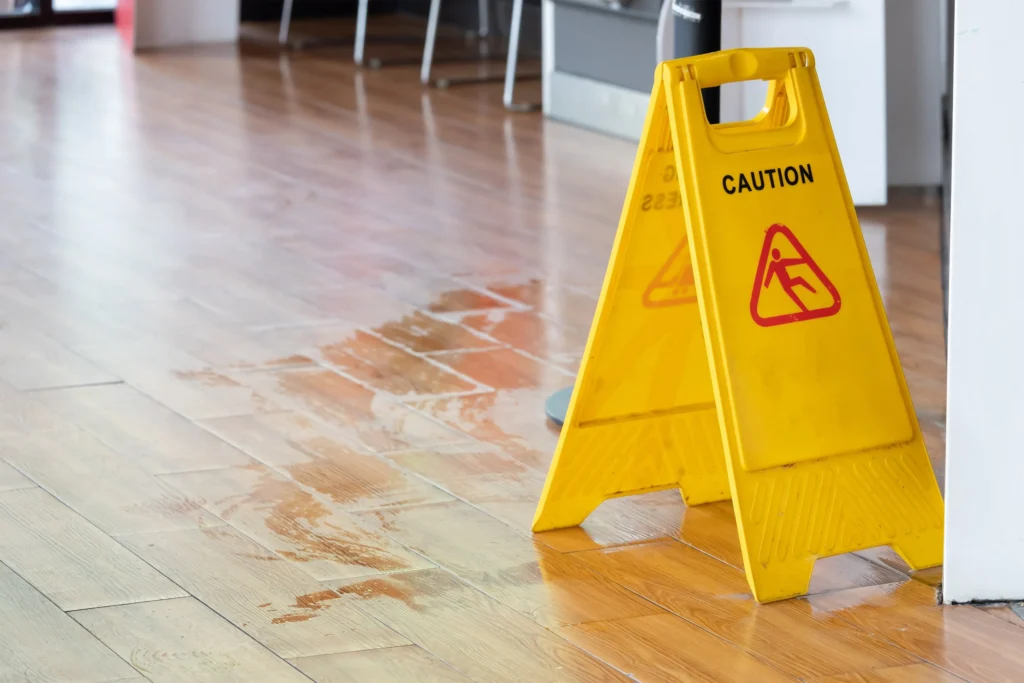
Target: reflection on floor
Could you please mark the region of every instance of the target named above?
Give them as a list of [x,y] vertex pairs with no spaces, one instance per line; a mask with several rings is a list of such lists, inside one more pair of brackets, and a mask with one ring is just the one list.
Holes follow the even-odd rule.
[[[354,70],[345,51],[263,52],[256,48],[210,48],[131,58],[111,28],[8,34],[0,45],[0,79],[0,170],[5,208],[0,240],[0,657],[0,680],[92,681],[205,680],[221,675],[247,681],[662,681],[1013,681],[1024,666],[1024,625],[1009,608],[936,607],[940,569],[913,574],[885,548],[818,562],[810,597],[759,607],[748,594],[728,504],[686,509],[674,492],[610,501],[580,528],[532,536],[528,526],[557,436],[543,420],[544,397],[571,381],[583,348],[633,158],[633,145],[501,109],[500,85],[424,92],[413,69]],[[864,228],[931,453],[941,475],[943,458],[944,370],[935,199],[899,194],[889,208],[862,211]]]

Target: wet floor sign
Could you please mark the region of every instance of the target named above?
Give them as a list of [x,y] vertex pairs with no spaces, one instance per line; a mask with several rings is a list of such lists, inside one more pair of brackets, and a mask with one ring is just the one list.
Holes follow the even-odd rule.
[[[688,505],[732,498],[748,580],[755,597],[763,602],[805,594],[816,558],[890,544],[914,569],[941,564],[943,505],[895,349],[837,151],[809,49],[738,49],[668,62],[658,68],[644,130],[602,294],[566,420],[534,522],[536,532],[579,525],[605,498],[678,487]],[[704,113],[701,88],[756,78],[770,82],[766,108],[751,121],[710,126]]]

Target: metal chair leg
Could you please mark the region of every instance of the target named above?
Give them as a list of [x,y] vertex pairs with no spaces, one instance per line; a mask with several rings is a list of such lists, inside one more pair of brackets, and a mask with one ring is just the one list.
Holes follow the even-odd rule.
[[[386,43],[418,43],[420,39],[413,36],[367,36],[368,11],[368,0],[359,0],[355,36],[336,38],[320,38],[300,40],[294,44],[289,41],[291,21],[293,17],[294,0],[284,0],[278,40],[281,47],[297,50],[318,47],[353,45],[354,49],[354,60],[357,65],[363,65],[365,51],[365,47],[368,42]],[[370,68],[380,68],[383,64],[380,59],[368,60]],[[417,59],[410,63],[418,63]]]
[[425,85],[429,83],[438,26],[440,6],[441,0],[431,0],[422,61],[420,78],[422,83]]
[[[425,85],[431,85],[438,88],[449,88],[459,85],[468,85],[482,83],[495,83],[506,82],[506,90],[510,93],[517,77],[515,71],[519,47],[519,28],[522,24],[522,0],[516,0],[512,8],[512,25],[509,37],[509,52],[507,56],[505,76],[473,76],[466,78],[440,78],[435,81],[430,81],[430,67],[433,60],[433,48],[437,33],[437,19],[440,14],[440,0],[430,0],[430,15],[427,25],[427,43],[423,51],[423,67],[420,72],[420,81]],[[509,109],[520,111],[531,111],[538,108],[538,104],[510,104]],[[490,58],[489,49],[484,50],[488,42],[481,37],[480,46],[480,59]],[[490,20],[487,16],[485,29],[481,20],[478,31],[490,33]],[[536,79],[541,78],[541,74],[528,74],[517,78]],[[481,16],[485,13],[484,7],[488,0],[479,0]],[[509,63],[511,63],[511,86],[509,86]]]
[[490,35],[490,22],[488,4],[489,0],[478,0],[479,16],[477,35],[478,57],[455,57],[442,60],[434,58],[439,18],[441,0],[431,0],[424,50],[421,66],[421,82],[425,85],[432,85],[443,88],[461,83],[494,81],[494,78],[446,79],[439,79],[435,82],[431,82],[431,70],[434,62],[476,62],[492,58],[489,39]]
[[[368,12],[368,4],[369,0],[359,0],[358,5],[356,30],[354,44],[354,60],[355,64],[360,66],[363,64],[366,35]],[[289,3],[293,0],[287,0]]]
[[478,0],[478,38],[480,39],[479,46],[480,53],[482,57],[486,58],[490,56],[490,42],[488,39],[490,35],[490,27],[489,6],[490,0]]
[[489,5],[489,0],[478,0],[478,36],[481,38],[485,38],[489,36],[490,30]]
[[540,103],[515,103],[513,99],[516,76],[518,53],[521,31],[523,4],[524,0],[513,0],[513,6],[504,84],[503,101],[505,108],[514,111],[534,111],[540,108]]
[[285,46],[288,42],[289,32],[292,15],[294,0],[284,0],[282,15],[279,33],[279,43]]

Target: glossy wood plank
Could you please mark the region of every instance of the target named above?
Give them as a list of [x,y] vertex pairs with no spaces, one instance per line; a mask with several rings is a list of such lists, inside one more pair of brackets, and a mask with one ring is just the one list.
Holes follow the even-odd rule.
[[319,361],[361,384],[377,391],[401,398],[421,398],[434,395],[455,395],[486,390],[483,386],[465,377],[457,375],[435,361],[412,353],[368,332],[356,331],[351,337],[338,343],[321,347]]
[[287,324],[298,324],[322,321],[326,318],[320,310],[297,297],[277,291],[264,280],[250,277],[236,271],[226,273],[221,269],[213,266],[206,268],[189,268],[187,278],[180,282],[180,289],[196,302],[223,319],[245,326],[263,326]]
[[[414,306],[375,287],[351,284],[343,287],[326,287],[299,292],[302,299],[309,301],[326,314],[355,326],[371,327],[378,333],[393,329],[394,324],[410,319],[416,319],[426,315]],[[363,267],[376,276],[383,270],[371,266],[371,258],[366,255],[347,253],[348,262],[340,265],[339,276],[349,275],[354,264]],[[396,336],[393,332],[381,335],[394,341]],[[383,267],[394,267],[394,263],[385,263]]]
[[293,566],[229,527],[218,527],[199,530],[161,532],[126,536],[121,539],[130,549],[184,588],[191,594],[279,656],[289,658],[409,644],[407,640],[359,611],[337,601],[338,596]]
[[1024,667],[1024,630],[971,606],[937,606],[936,591],[922,582],[910,581],[903,584],[863,588],[808,598],[808,605],[815,612],[841,619],[885,638],[917,656],[967,680],[1010,681],[1018,679]]
[[554,552],[511,529],[506,525],[461,501],[360,513],[362,518],[378,523],[383,532],[445,568],[498,601],[549,627],[661,613],[660,609],[590,569],[575,557]]
[[291,664],[318,683],[348,683],[352,681],[372,681],[376,683],[405,683],[409,681],[420,683],[467,683],[471,680],[450,666],[434,657],[418,646],[405,646],[381,649],[292,659]]
[[0,378],[19,390],[33,390],[116,382],[121,380],[116,375],[106,372],[47,336],[32,330],[14,327],[1,327],[0,332]]
[[31,488],[35,486],[33,482],[11,466],[0,460],[0,491],[4,491]]
[[166,476],[162,479],[189,496],[203,501],[204,507],[264,547],[271,550],[317,580],[334,579],[433,567],[433,563],[380,533],[357,517],[341,510],[327,498],[262,465],[206,471]]
[[108,647],[156,683],[198,683],[204,681],[286,683],[309,681],[306,677],[267,650],[193,597],[77,611],[72,616]]
[[279,467],[307,461],[312,457],[312,448],[317,445],[323,452],[330,445],[344,454],[355,453],[368,454],[369,450],[361,447],[351,434],[319,418],[295,411],[282,411],[273,413],[210,419],[198,422],[203,428],[257,460],[270,466]]
[[504,453],[499,447],[480,443],[467,443],[424,450],[414,450],[389,454],[385,456],[391,461],[427,480],[439,482],[448,487],[466,479],[481,478],[514,478],[526,475],[540,475],[518,460]]
[[20,393],[3,383],[0,387],[0,436],[11,434],[26,434],[65,427],[67,422],[40,404],[37,398],[47,392]]
[[749,595],[746,579],[741,571],[679,542],[668,542],[578,553],[580,557],[610,578],[692,623],[730,642],[771,665],[781,672],[796,678],[818,677],[916,663],[917,658],[887,641],[859,629],[842,619],[812,611],[805,601],[788,601],[760,606]]
[[565,283],[549,284],[539,272],[460,278],[478,285],[504,298],[519,302],[528,307],[542,317],[556,322],[564,329],[574,334],[577,340],[581,334],[585,338],[589,332],[596,307],[599,289],[579,288]]
[[424,277],[408,274],[402,277],[383,279],[382,284],[385,291],[403,300],[432,313],[455,313],[508,308],[511,304],[482,289],[466,285],[447,277],[428,276]]
[[[604,547],[647,542],[675,537],[683,539],[716,557],[727,557],[740,563],[740,553],[731,508],[717,503],[687,510],[677,491],[665,491],[651,494],[613,499],[605,502],[579,527],[538,534],[534,540],[561,552],[576,552]],[[527,467],[519,460],[507,455],[508,447],[467,444],[388,455],[389,459],[430,481],[524,533],[529,533],[544,481],[544,475]],[[854,567],[864,576],[877,575],[876,583],[900,579],[895,573],[879,570],[855,560],[841,562],[837,569],[848,568],[847,575],[855,575]],[[832,561],[825,561],[815,579],[815,591],[832,589],[838,585],[837,572],[825,570]]]
[[[430,481],[524,533],[530,533],[532,521],[544,482],[544,475],[527,467],[520,461],[505,454],[509,449],[477,444],[466,444],[388,455],[389,459]],[[652,494],[614,499],[604,503],[579,527],[538,534],[534,540],[561,552],[573,552],[603,547],[661,540],[677,536],[686,509],[677,491],[665,491]]]
[[[278,325],[254,328],[245,328],[239,333],[245,338],[255,340],[262,348],[274,350],[272,354],[258,356],[248,363],[224,362],[232,356],[230,350],[221,349],[220,360],[209,360],[215,365],[246,370],[250,369],[299,367],[315,365],[322,357],[322,349],[331,348],[352,338],[360,330],[356,326],[343,321],[332,320],[324,322],[290,325]],[[204,359],[211,354],[207,352]]]
[[[409,404],[417,411],[479,441],[499,447],[502,451],[522,462],[543,476],[549,464],[558,440],[558,432],[543,420],[536,419],[535,415],[543,415],[544,404],[550,392],[538,390],[493,391],[477,395],[413,402]],[[572,384],[572,378],[558,381],[559,388]],[[450,354],[443,354],[434,357],[443,359]],[[486,363],[487,357],[481,357],[481,362]]]
[[394,320],[383,323],[373,330],[378,336],[413,352],[424,353],[432,353],[457,350],[482,350],[499,346],[499,342],[489,337],[476,333],[465,326],[442,320],[422,311],[413,311]]
[[507,454],[500,447],[478,443],[468,443],[433,448],[428,450],[417,450],[393,453],[386,456],[390,461],[481,509],[524,534],[529,533],[538,495],[543,486],[543,476]]
[[[878,585],[904,581],[908,578],[909,568],[903,563],[873,562],[874,554],[888,551],[889,555],[896,556],[890,549],[877,549],[865,554],[851,553],[818,559],[815,563],[808,594],[814,594],[863,586]],[[731,501],[724,501],[687,509],[678,534],[681,540],[738,569],[743,569],[743,560]]]
[[[345,279],[344,289],[362,293],[370,291],[380,291],[377,286],[405,277],[422,277],[429,274],[433,270],[417,260],[400,256],[384,250],[371,247],[361,240],[357,246],[346,248],[336,245],[318,253],[308,254],[311,259],[328,267]],[[378,301],[389,300],[407,308],[411,305],[389,295]],[[389,232],[399,228],[383,220],[379,227]],[[336,309],[331,309],[333,313],[343,314],[352,308],[349,304]],[[374,285],[374,290],[362,289],[362,285]],[[337,289],[333,292],[341,294]]]
[[629,679],[514,611],[501,605],[442,570],[422,570],[373,579],[331,582],[342,596],[408,638],[413,642],[467,675],[470,679],[484,683],[495,681],[624,681]]
[[40,488],[0,492],[0,561],[15,571],[64,611],[184,596],[184,591],[80,516]]
[[586,343],[589,330],[581,331],[563,327],[533,311],[511,311],[499,309],[494,311],[466,315],[461,318],[461,323],[530,355],[570,369],[575,369],[582,355],[581,350]]
[[745,683],[753,681],[772,683],[797,680],[779,672],[750,654],[697,626],[674,615],[663,614],[588,624],[559,630],[560,635],[639,681],[669,683],[682,680],[715,683]]
[[964,679],[953,675],[937,667],[927,664],[918,664],[899,667],[881,669],[869,672],[854,674],[849,674],[809,680],[808,683],[961,683]]
[[433,356],[437,361],[482,384],[495,389],[539,389],[550,392],[572,384],[573,376],[569,370],[561,370],[551,365],[544,364],[514,349],[502,349],[489,351],[459,351]]
[[86,432],[65,429],[26,436],[5,437],[0,442],[2,457],[63,503],[108,534],[119,534],[200,527],[212,523],[212,517],[204,512],[197,501],[183,495],[151,474],[129,453],[119,453]]
[[[296,351],[283,340],[269,335],[254,334],[253,330],[239,323],[235,323],[189,299],[179,299],[170,301],[161,301],[159,305],[135,303],[119,307],[123,316],[130,316],[131,324],[125,330],[123,322],[98,343],[113,347],[126,338],[155,340],[154,349],[172,339],[174,348],[195,360],[216,369],[278,367],[314,364],[312,360]],[[75,347],[89,349],[97,343],[76,342]]]
[[351,433],[337,429],[321,420],[294,413],[283,413],[272,415],[234,418],[204,423],[208,428],[261,462],[284,473],[299,483],[319,492],[343,509],[352,510],[443,501],[452,499],[449,494],[418,477],[406,473],[384,460],[359,450],[344,439]]
[[152,338],[145,341],[122,341],[115,345],[93,345],[80,347],[80,353],[102,366],[117,372],[131,385],[185,417],[193,420],[276,411],[281,409],[267,398],[223,372],[210,368],[208,364],[167,343]]
[[856,552],[854,555],[872,562],[894,570],[933,587],[941,585],[943,568],[941,566],[922,570],[912,570],[888,545]]
[[1007,604],[998,604],[994,605],[978,605],[977,607],[990,615],[995,616],[1011,624],[1024,628],[1024,619],[1020,616]]
[[818,559],[815,564],[807,595],[846,590],[859,587],[883,585],[906,581],[907,575],[884,566],[880,566],[851,553],[842,555]]
[[155,474],[217,468],[245,464],[252,461],[245,454],[188,420],[128,385],[119,384],[46,392],[36,395],[35,400],[66,420],[89,432],[119,452],[130,455],[148,471]]
[[464,441],[465,436],[417,413],[407,407],[380,395],[346,377],[326,369],[297,369],[247,374],[242,380],[257,391],[268,395],[277,404],[287,409],[316,416],[345,434],[347,438],[368,449],[380,452]]
[[668,490],[640,496],[613,499],[605,502],[579,527],[540,534],[536,537],[537,541],[562,552],[576,552],[584,550],[634,544],[666,539],[677,536],[686,509],[677,490]]
[[5,566],[0,564],[0,640],[0,681],[52,681],[62,683],[96,683],[126,679],[133,679],[134,669],[26,582]]

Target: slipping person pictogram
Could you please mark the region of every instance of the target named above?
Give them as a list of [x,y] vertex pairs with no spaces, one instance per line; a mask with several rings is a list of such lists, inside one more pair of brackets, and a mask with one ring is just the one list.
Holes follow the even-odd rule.
[[[841,302],[839,293],[829,279],[788,227],[776,224],[770,227],[766,233],[756,273],[750,305],[751,316],[758,325],[765,327],[831,316],[840,310]],[[798,310],[793,310],[788,302],[783,307],[779,302],[786,301],[779,296],[765,296],[774,287],[781,288],[787,298]],[[787,253],[796,252],[796,257],[783,257],[783,248]]]
[[775,277],[790,299],[804,312],[809,312],[808,308],[793,289],[798,286],[804,287],[812,293],[818,292],[802,277],[792,277],[789,272],[789,268],[807,263],[803,258],[794,258],[782,259],[780,250],[776,248],[771,249],[772,261],[768,268],[767,276],[764,283],[764,287],[768,287]]
[[670,307],[697,301],[695,282],[687,240],[684,236],[644,291],[642,298],[643,305],[648,308]]

